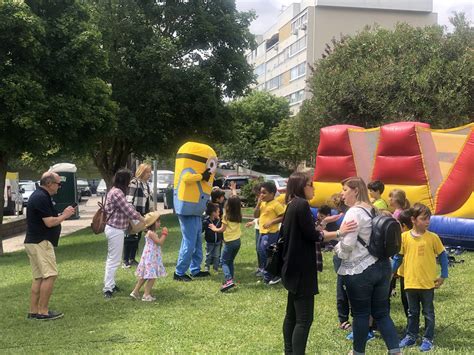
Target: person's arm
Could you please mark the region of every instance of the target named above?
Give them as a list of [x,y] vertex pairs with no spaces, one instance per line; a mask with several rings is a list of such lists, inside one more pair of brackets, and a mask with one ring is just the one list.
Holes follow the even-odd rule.
[[230,182],[231,196],[237,196],[237,189],[235,180]]
[[250,228],[251,227],[256,223],[257,219],[253,219],[253,220],[246,223],[245,226],[246,228]]
[[155,244],[163,245],[166,238],[168,234],[168,230],[165,226],[164,228],[163,226],[160,237],[156,232],[150,231],[148,232],[147,236],[151,239],[152,239]]
[[392,261],[392,273],[395,274],[398,269],[402,264],[403,260],[403,255],[401,254],[397,254],[393,256]]
[[323,230],[324,242],[328,242],[329,241],[337,238],[341,238],[348,233],[353,231],[357,229],[357,223],[354,221],[344,221],[339,229],[335,231],[331,231]]
[[213,224],[209,224],[209,229],[210,229],[214,232],[218,233],[222,233],[225,232],[226,228],[226,225],[223,221],[223,223],[221,223],[221,227],[217,227]]
[[339,243],[335,246],[335,251],[338,257],[342,259],[347,259],[352,251],[355,247],[358,241],[357,239],[361,227],[360,224],[360,218],[357,214],[355,208],[350,208],[347,212],[345,216],[343,221],[353,221],[357,223],[357,226],[355,230],[346,234],[346,235],[342,237]]
[[207,169],[202,173],[190,173],[190,172],[183,174],[182,179],[181,179],[184,183],[188,183],[197,182],[204,180],[204,181],[208,181],[211,175],[210,170],[211,169]]
[[444,282],[444,279],[448,278],[448,273],[449,263],[448,256],[445,250],[442,253],[438,255],[441,267],[441,273],[440,277],[435,280],[435,288],[439,288]]
[[115,203],[122,212],[129,218],[133,220],[139,220],[140,222],[144,222],[144,219],[139,212],[137,212],[133,205],[127,202],[125,198],[120,194],[114,194],[116,195],[112,197],[115,199]]
[[259,218],[260,216],[260,210],[262,202],[261,197],[260,199],[260,194],[257,201],[257,204],[254,210],[254,218]]
[[308,241],[321,242],[323,241],[323,234],[317,230],[316,230],[310,208],[309,207],[309,203],[305,200],[299,199],[291,203],[296,203],[296,206],[294,206],[296,209],[295,214],[302,233],[302,238],[308,240]]
[[56,217],[51,216],[42,218],[43,221],[46,226],[46,227],[51,228],[60,225],[63,221],[72,216],[75,212],[75,207],[69,206],[64,209],[64,210],[62,214]]
[[280,216],[263,225],[263,228],[268,229],[273,225],[281,223],[283,219],[283,215],[281,216]]

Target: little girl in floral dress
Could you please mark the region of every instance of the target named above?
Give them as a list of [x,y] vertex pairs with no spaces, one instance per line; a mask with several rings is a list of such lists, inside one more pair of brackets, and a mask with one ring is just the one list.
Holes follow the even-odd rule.
[[138,278],[137,284],[129,296],[135,299],[140,299],[140,289],[145,284],[143,297],[140,300],[151,302],[157,299],[150,294],[156,278],[166,276],[166,272],[162,261],[161,248],[168,234],[167,228],[163,226],[160,237],[157,232],[160,227],[160,216],[158,212],[151,212],[145,215],[145,224],[147,231],[145,238],[145,245],[138,267],[137,265],[136,274]]

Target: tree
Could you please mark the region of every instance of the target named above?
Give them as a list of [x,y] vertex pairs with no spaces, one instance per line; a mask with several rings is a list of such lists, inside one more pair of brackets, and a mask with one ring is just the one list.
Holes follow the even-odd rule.
[[465,124],[471,121],[474,113],[473,100],[474,57],[473,46],[474,33],[473,28],[462,15],[458,15],[452,20],[456,31],[447,35],[439,25],[422,28],[413,28],[406,24],[399,24],[392,30],[377,28],[368,28],[353,37],[346,37],[341,41],[336,42],[326,57],[316,62],[313,74],[309,85],[314,97],[304,103],[301,114],[311,128],[315,140],[321,127],[333,124],[349,123],[369,128],[400,120],[423,121],[431,124],[434,128],[451,127]]
[[[113,105],[109,99],[110,91],[106,84],[98,76],[106,64],[104,54],[100,48],[99,33],[90,25],[86,9],[76,1],[37,0],[25,3],[11,0],[0,3],[0,130],[3,132],[0,137],[0,190],[4,189],[5,175],[10,161],[14,161],[25,155],[46,155],[58,152],[77,152],[86,148],[105,121],[109,120]],[[3,221],[3,203],[0,205],[0,222]],[[4,251],[0,243],[0,254]]]
[[253,73],[244,56],[245,51],[254,46],[254,38],[247,29],[254,14],[237,12],[234,1],[221,0],[161,2],[150,0],[90,0],[95,9],[95,18],[103,37],[104,47],[108,53],[109,69],[104,78],[112,85],[112,97],[119,106],[117,127],[106,132],[91,150],[91,154],[104,179],[109,183],[117,169],[124,166],[130,153],[138,157],[175,152],[182,143],[189,139],[211,142],[224,133],[227,120],[223,98],[230,98],[242,95],[253,78]]
[[277,97],[267,92],[253,91],[248,95],[228,104],[231,125],[230,123],[228,130],[232,132],[232,139],[224,144],[222,152],[226,158],[241,161],[247,161],[250,167],[256,163],[258,159],[266,157],[266,141],[270,135],[273,128],[277,126],[282,120],[289,117],[289,103],[285,98]]
[[309,146],[305,145],[301,135],[304,130],[301,124],[301,116],[299,116],[288,118],[284,118],[277,126],[273,128],[269,137],[265,142],[265,151],[267,157],[284,165],[289,170],[294,172],[300,163],[311,155],[313,151],[308,149],[313,145]]

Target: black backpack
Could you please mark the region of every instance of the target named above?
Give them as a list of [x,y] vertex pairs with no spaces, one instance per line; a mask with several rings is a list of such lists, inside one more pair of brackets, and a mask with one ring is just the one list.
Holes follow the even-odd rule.
[[368,246],[360,236],[357,237],[358,241],[365,247],[367,248],[370,254],[380,259],[385,259],[393,256],[399,252],[401,247],[401,227],[398,221],[392,217],[384,215],[376,215],[373,209],[370,214],[366,209],[362,208],[370,217],[372,220],[372,230]]

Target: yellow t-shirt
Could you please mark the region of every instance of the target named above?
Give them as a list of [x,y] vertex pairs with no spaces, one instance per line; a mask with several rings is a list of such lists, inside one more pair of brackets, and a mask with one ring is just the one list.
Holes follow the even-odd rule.
[[427,231],[422,235],[418,237],[414,237],[410,231],[402,233],[402,243],[400,253],[403,257],[404,275],[405,289],[431,289],[435,287],[434,281],[439,277],[437,270],[436,257],[445,250],[443,245],[437,234]]
[[260,234],[276,233],[279,229],[279,224],[274,224],[267,229],[263,227],[265,224],[270,222],[278,217],[282,216],[285,211],[285,207],[279,202],[274,199],[268,202],[262,202],[260,206],[260,213],[259,220]]
[[241,236],[241,223],[228,221],[225,215],[222,220],[222,224],[226,224],[226,229],[223,234],[224,242],[228,242],[236,240],[240,238]]

